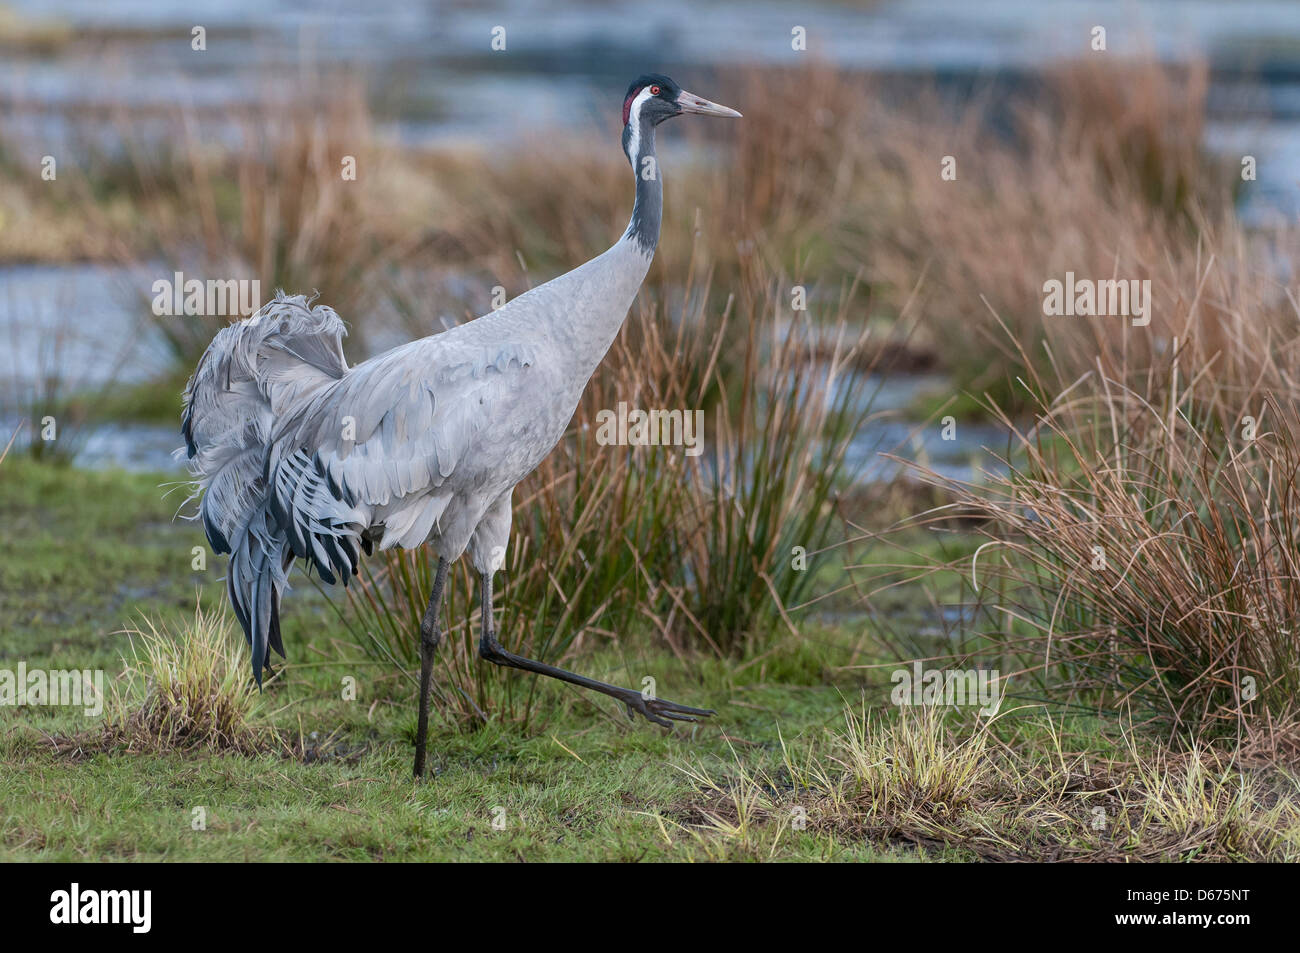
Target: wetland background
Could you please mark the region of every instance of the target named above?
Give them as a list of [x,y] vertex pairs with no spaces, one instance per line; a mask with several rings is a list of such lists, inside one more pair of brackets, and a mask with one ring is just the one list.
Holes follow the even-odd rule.
[[[255,4],[10,3],[0,9],[0,420],[9,449],[0,467],[0,661],[110,671],[115,699],[102,725],[50,708],[5,715],[2,849],[13,857],[763,859],[1294,858],[1299,832],[1295,779],[1297,464],[1295,219],[1300,148],[1300,9],[1289,3],[827,3]],[[350,361],[485,312],[498,285],[512,296],[601,252],[625,227],[633,190],[618,144],[618,106],[629,78],[653,69],[746,114],[738,124],[671,123],[660,137],[668,205],[659,252],[636,306],[561,445],[519,492],[498,624],[508,645],[618,681],[654,677],[668,696],[720,709],[718,724],[671,736],[624,724],[610,706],[480,664],[469,577],[454,577],[438,678],[437,783],[413,788],[404,776],[413,722],[414,633],[431,575],[422,554],[382,556],[348,593],[321,590],[301,575],[286,605],[287,665],[263,696],[245,690],[216,559],[186,513],[177,447],[181,390],[221,319],[153,314],[153,283],[178,273],[316,293],[348,321]],[[670,448],[598,448],[594,415],[617,405],[704,408],[708,451],[696,463]],[[1153,322],[1044,316],[1043,283],[1066,273],[1152,281]],[[892,676],[918,659],[937,671],[998,670],[1008,698],[992,721],[968,706],[898,707]],[[213,802],[213,837],[190,838],[186,805]],[[520,819],[504,835],[489,826],[496,804]]]

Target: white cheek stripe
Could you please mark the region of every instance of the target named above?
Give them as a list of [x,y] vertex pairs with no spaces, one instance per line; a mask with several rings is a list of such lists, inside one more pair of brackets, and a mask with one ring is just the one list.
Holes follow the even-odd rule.
[[629,113],[629,125],[630,133],[628,147],[629,157],[635,167],[640,147],[639,118],[640,109],[646,100],[651,97],[650,88],[647,86],[641,90],[632,103]]

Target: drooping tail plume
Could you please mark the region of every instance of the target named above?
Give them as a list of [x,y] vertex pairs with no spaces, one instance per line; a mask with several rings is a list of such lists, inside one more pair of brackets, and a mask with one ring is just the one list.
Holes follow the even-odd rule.
[[[190,469],[202,494],[198,514],[214,552],[231,554],[226,591],[252,650],[252,667],[259,686],[270,648],[285,656],[279,628],[279,603],[295,550],[307,550],[291,542],[301,531],[288,532],[276,514],[276,494],[268,492],[267,464],[277,422],[292,419],[321,389],[342,378],[348,369],[342,351],[343,323],[331,308],[312,305],[306,297],[280,294],[250,318],[222,329],[208,346],[186,388],[182,427]],[[351,555],[348,572],[356,570],[354,553],[326,553],[324,564],[342,572],[343,555]]]

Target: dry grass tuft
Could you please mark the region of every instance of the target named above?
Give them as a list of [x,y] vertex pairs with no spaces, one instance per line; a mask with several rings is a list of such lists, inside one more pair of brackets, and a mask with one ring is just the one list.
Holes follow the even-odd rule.
[[[1293,372],[1300,343],[1300,298],[1289,265],[1300,248],[1300,229],[1249,231],[1234,215],[1232,179],[1199,150],[1206,84],[1203,67],[1184,72],[1136,62],[1117,72],[1079,64],[1059,71],[1044,99],[1019,107],[1010,140],[998,140],[977,124],[968,143],[982,158],[969,172],[976,187],[915,177],[895,193],[908,212],[887,218],[899,254],[875,259],[879,269],[906,280],[922,258],[931,262],[919,308],[921,330],[963,341],[979,365],[958,375],[1011,436],[1002,461],[1009,470],[966,485],[921,471],[956,502],[920,517],[920,522],[971,517],[990,541],[973,564],[958,565],[988,623],[974,632],[1020,663],[1034,697],[1111,713],[1130,711],[1141,722],[1203,738],[1259,739],[1263,727],[1293,721],[1300,682],[1300,644],[1293,629],[1300,598],[1297,468],[1300,464],[1300,381]],[[1045,316],[1043,283],[1069,271],[1082,278],[1151,280],[1150,324],[1138,326],[1125,317]],[[919,169],[919,150],[935,148],[938,127],[920,126],[903,170]]]
[[209,613],[197,607],[192,622],[174,632],[149,619],[125,631],[132,647],[108,703],[100,746],[137,752],[201,750],[250,754],[283,749],[274,731],[256,720],[261,697],[248,673],[246,655],[227,612],[219,610]]
[[1048,696],[1113,712],[1126,710],[1171,730],[1239,739],[1257,734],[1262,724],[1294,721],[1300,681],[1300,647],[1293,624],[1300,609],[1300,483],[1300,420],[1286,384],[1272,375],[1266,358],[1241,415],[1194,375],[1184,379],[1177,356],[1149,373],[1140,389],[1097,370],[1039,408],[1034,428],[1017,433],[1007,472],[978,485],[942,481],[957,497],[952,509],[980,517],[989,543],[966,570],[975,594],[993,618],[991,637],[1020,661]]
[[845,729],[784,747],[778,769],[768,772],[737,761],[720,769],[684,768],[699,792],[697,798],[668,815],[656,815],[662,837],[687,836],[717,858],[772,856],[782,838],[834,834],[839,841],[848,836],[883,847],[905,844],[927,851],[948,850],[988,861],[1235,861],[1250,860],[1293,861],[1300,856],[1300,790],[1295,777],[1279,771],[1247,772],[1212,749],[1194,746],[1178,753],[1151,753],[1131,742],[1124,759],[1068,751],[1050,720],[1042,732],[1048,743],[1011,745],[997,737],[995,726],[986,721],[964,731],[953,727],[941,708],[903,709],[894,716],[873,717],[848,710]]

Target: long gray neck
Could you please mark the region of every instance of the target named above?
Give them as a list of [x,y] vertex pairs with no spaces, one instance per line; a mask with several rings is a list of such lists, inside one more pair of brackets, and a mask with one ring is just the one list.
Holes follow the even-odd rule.
[[482,320],[493,323],[483,331],[496,339],[539,338],[555,351],[553,366],[568,385],[567,413],[571,415],[585,385],[617,335],[649,267],[658,241],[662,215],[662,179],[655,155],[653,126],[639,132],[624,130],[623,147],[636,173],[636,196],[629,226],[619,241],[602,254],[575,269],[521,295]]
[[638,244],[645,254],[653,255],[658,241],[662,219],[663,197],[662,177],[655,150],[655,125],[632,122],[623,131],[623,148],[632,165],[636,183],[636,195],[630,223],[623,237]]

